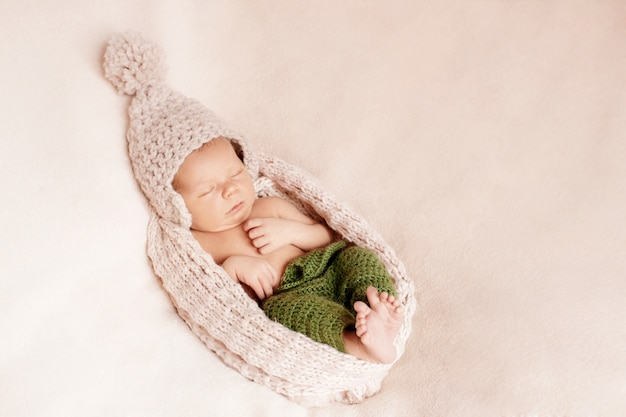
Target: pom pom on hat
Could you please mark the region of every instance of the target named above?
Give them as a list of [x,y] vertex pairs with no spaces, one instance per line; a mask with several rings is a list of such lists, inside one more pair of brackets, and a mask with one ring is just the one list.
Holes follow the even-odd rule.
[[166,70],[164,55],[160,48],[155,44],[146,40],[136,33],[129,32],[117,35],[110,39],[104,57],[104,73],[106,77],[120,94],[134,95],[145,86],[164,81]]

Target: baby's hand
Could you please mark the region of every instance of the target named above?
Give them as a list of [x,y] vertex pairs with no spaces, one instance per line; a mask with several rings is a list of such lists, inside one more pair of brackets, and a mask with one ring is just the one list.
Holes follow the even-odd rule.
[[247,232],[252,244],[256,247],[259,253],[264,254],[270,253],[280,248],[293,243],[294,236],[297,236],[298,232],[297,228],[301,223],[291,220],[279,218],[254,218],[247,221],[244,225],[244,230]]
[[272,265],[265,259],[248,256],[239,255],[235,255],[228,258],[223,262],[222,266],[227,273],[236,281],[246,284],[253,290],[260,300],[270,297],[273,293],[273,289],[278,286],[280,277]]

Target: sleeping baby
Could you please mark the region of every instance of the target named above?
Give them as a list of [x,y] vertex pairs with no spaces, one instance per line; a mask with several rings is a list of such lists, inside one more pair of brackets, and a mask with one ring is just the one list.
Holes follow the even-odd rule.
[[199,338],[227,364],[249,379],[266,385],[289,398],[303,398],[316,404],[326,401],[358,402],[377,392],[390,364],[403,352],[415,306],[410,279],[390,246],[362,219],[315,184],[310,175],[274,157],[256,152],[248,141],[225,124],[203,104],[170,88],[165,81],[165,58],[160,48],[135,33],[117,34],[109,40],[103,59],[104,74],[119,93],[129,96],[127,147],[133,174],[150,207],[146,247],[151,266],[179,315]]
[[245,287],[257,298],[268,317],[293,330],[361,359],[378,363],[392,363],[396,358],[395,339],[402,323],[403,313],[396,298],[393,284],[385,268],[372,251],[338,241],[331,244],[333,233],[326,225],[316,222],[299,211],[293,204],[279,197],[256,198],[253,182],[236,148],[237,144],[223,137],[218,137],[207,142],[191,152],[184,160],[173,179],[172,186],[182,197],[191,215],[191,231],[203,249],[210,254],[216,263],[222,266],[231,278]]

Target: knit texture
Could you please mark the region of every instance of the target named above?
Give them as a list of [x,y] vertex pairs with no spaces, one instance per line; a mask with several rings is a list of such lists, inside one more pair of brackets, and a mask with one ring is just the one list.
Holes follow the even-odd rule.
[[204,143],[221,136],[231,139],[241,150],[243,160],[255,186],[258,196],[277,196],[288,199],[310,216],[326,222],[342,239],[374,252],[392,278],[405,313],[404,320],[395,344],[400,358],[411,329],[411,320],[416,308],[412,283],[391,247],[362,219],[326,192],[311,175],[292,165],[255,151],[243,137],[230,129],[209,110],[198,102],[172,90],[164,84],[164,56],[159,48],[136,34],[115,35],[109,42],[104,57],[104,73],[119,93],[133,96],[129,110],[128,151],[134,175],[149,204],[151,214],[147,234],[147,251],[154,270],[180,316],[198,337],[227,364],[249,379],[268,386],[277,392],[305,405],[323,405],[333,402],[356,403],[377,392],[391,365],[369,363],[340,352],[330,346],[316,342],[269,319],[254,301],[201,248],[190,232],[191,218],[182,198],[171,186],[172,179],[186,156]]
[[338,241],[323,248],[312,251],[291,262],[286,268],[281,286],[276,290],[275,295],[265,300],[262,308],[269,317],[290,329],[304,334],[321,343],[327,344],[342,352],[346,352],[342,334],[345,329],[355,324],[356,313],[353,306],[356,301],[368,303],[366,291],[369,286],[374,286],[380,293],[385,292],[396,295],[392,281],[384,267],[372,251],[355,246],[349,246],[343,241]]

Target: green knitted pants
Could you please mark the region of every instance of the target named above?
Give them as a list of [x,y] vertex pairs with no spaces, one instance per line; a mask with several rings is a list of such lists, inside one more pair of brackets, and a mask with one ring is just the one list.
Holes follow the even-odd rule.
[[344,353],[345,347],[342,336],[344,329],[354,325],[356,313],[353,306],[356,301],[367,302],[366,289],[370,286],[377,288],[380,293],[385,292],[396,295],[392,281],[384,266],[372,251],[355,246],[349,246],[342,240],[323,248],[312,251],[293,261],[286,268],[281,286],[276,290],[274,295],[263,302],[262,307],[269,318],[282,324],[288,328],[306,335],[316,341],[329,345]]

